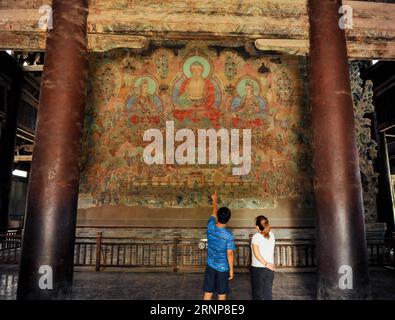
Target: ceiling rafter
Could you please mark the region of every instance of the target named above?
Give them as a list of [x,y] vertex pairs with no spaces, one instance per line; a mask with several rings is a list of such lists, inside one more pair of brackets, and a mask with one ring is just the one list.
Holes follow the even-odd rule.
[[[98,52],[119,48],[129,48],[140,49],[146,47],[150,40],[188,40],[195,39],[215,41],[232,41],[255,42],[258,49],[283,51],[293,54],[308,55],[308,22],[306,0],[248,0],[244,1],[222,0],[220,7],[217,1],[208,0],[196,1],[175,1],[165,0],[160,2],[147,0],[143,2],[124,0],[115,1],[109,0],[90,0],[88,19],[88,45],[90,51]],[[395,4],[354,1],[344,1],[344,4],[350,5],[353,10],[353,29],[346,30],[349,55],[350,59],[395,59]],[[12,0],[0,2],[0,48],[17,50],[44,51],[47,32],[40,30],[38,22],[42,13],[38,12],[41,5],[52,3],[48,0]]]

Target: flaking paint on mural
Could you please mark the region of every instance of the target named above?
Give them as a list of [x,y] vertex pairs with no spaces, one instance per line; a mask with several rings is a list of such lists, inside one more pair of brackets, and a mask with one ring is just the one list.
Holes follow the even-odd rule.
[[[278,199],[300,198],[301,206],[310,206],[312,190],[309,138],[309,112],[306,105],[299,58],[291,57],[278,59],[268,56],[250,57],[233,50],[226,49],[216,50],[192,43],[182,49],[159,48],[143,55],[134,55],[124,49],[91,56],[90,62],[90,87],[85,119],[79,208],[83,208],[108,204],[140,205],[158,207],[187,207],[208,206],[212,189],[220,189],[222,203],[235,208],[274,208]],[[166,119],[174,121],[177,128],[201,129],[238,128],[250,128],[252,132],[252,161],[251,172],[244,176],[232,176],[231,165],[146,165],[143,160],[143,150],[148,143],[143,141],[143,134],[146,129],[157,128],[164,131]]]

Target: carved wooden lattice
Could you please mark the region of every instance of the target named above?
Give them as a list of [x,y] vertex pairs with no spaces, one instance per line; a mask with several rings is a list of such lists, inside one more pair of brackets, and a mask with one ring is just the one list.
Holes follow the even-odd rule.
[[373,163],[377,155],[377,143],[372,139],[371,132],[371,120],[365,116],[374,112],[373,97],[373,82],[368,79],[365,83],[360,76],[360,69],[364,62],[354,61],[349,64],[350,73],[351,87],[354,106],[355,122],[355,130],[360,163],[360,168],[363,191],[363,197],[365,217],[366,222],[377,222],[377,216],[376,195],[378,191],[378,173],[375,172]]

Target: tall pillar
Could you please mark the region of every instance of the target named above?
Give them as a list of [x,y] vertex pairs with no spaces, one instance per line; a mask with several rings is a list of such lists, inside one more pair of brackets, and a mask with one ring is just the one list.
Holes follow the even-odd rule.
[[312,111],[314,183],[317,216],[318,244],[318,299],[366,299],[370,297],[363,204],[358,154],[355,136],[353,107],[349,75],[345,33],[338,25],[340,14],[339,15],[340,0],[308,0],[308,11],[310,26],[310,99]]
[[0,233],[8,231],[9,206],[12,177],[12,171],[14,167],[14,153],[18,115],[18,110],[22,95],[23,73],[22,69],[18,66],[15,60],[5,52],[0,52],[0,93],[2,101],[0,101],[6,105],[0,106],[0,111],[2,111],[4,117],[0,117],[0,149]]
[[79,175],[79,161],[88,69],[87,56],[87,0],[53,0],[53,28],[48,35],[45,61],[39,106],[38,119],[29,186],[23,246],[20,266],[17,299],[61,299],[68,298],[71,291],[73,271],[73,262]]

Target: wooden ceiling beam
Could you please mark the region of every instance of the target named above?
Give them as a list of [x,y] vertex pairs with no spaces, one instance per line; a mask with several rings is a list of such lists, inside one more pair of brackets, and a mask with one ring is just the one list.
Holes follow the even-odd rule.
[[[224,41],[255,42],[258,49],[283,51],[293,54],[308,54],[308,22],[306,0],[248,0],[244,1],[224,0],[220,2],[211,0],[192,1],[166,0],[159,2],[155,0],[138,1],[134,0],[90,0],[88,20],[88,32],[89,50],[95,52],[105,51],[116,48],[131,48],[140,49],[146,47],[149,40],[205,40],[222,42]],[[353,28],[346,31],[350,59],[395,59],[395,4],[354,1],[343,1],[353,9]],[[41,5],[52,4],[50,0],[8,0],[0,2],[0,48],[31,51],[44,51],[47,32],[39,29],[38,22],[41,15],[39,9]]]

